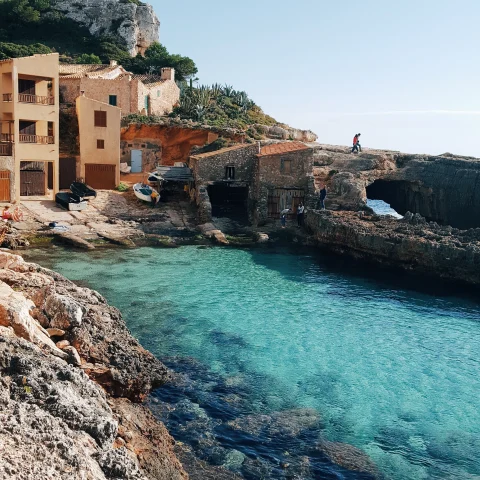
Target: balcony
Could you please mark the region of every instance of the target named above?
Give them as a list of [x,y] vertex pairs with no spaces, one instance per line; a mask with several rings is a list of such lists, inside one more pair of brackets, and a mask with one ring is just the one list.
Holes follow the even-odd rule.
[[29,94],[19,94],[18,97],[18,102],[23,103],[35,104],[40,105],[54,105],[55,101],[54,103],[55,98],[52,96],[41,96]]
[[46,145],[50,144],[54,144],[55,140],[54,136],[44,136],[25,134],[20,134],[19,137],[19,143],[40,144]]
[[0,133],[0,142],[4,142],[13,143],[14,141],[14,135],[9,133]]
[[13,100],[13,94],[9,93],[4,93],[3,96],[3,101],[6,102],[12,102]]
[[0,156],[11,156],[12,154],[12,143],[0,143]]

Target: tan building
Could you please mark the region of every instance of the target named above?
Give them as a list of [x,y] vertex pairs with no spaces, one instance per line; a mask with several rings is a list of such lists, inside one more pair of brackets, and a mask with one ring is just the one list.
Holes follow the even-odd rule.
[[59,104],[58,53],[11,59],[0,61],[0,201],[16,201],[21,199],[46,198],[53,198],[58,189],[59,129]]
[[179,101],[180,91],[175,81],[175,72],[173,68],[162,68],[159,75],[135,75],[127,71],[113,60],[109,65],[90,65],[60,64],[60,93],[62,103],[73,104],[76,98],[83,93],[86,97],[115,106],[119,107],[123,116],[133,113],[148,115],[164,115],[170,113]]
[[76,164],[76,177],[84,180],[90,186],[96,189],[114,189],[120,183],[120,129],[121,113],[120,108],[88,98],[82,95],[76,99],[76,109],[78,121],[79,133],[80,157]]

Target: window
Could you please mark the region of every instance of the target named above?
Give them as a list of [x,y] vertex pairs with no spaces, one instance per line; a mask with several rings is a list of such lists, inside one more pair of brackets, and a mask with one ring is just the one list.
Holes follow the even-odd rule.
[[36,94],[35,87],[36,86],[35,81],[31,80],[18,79],[18,86],[19,94],[28,95],[34,95]]
[[133,144],[129,144],[126,146],[130,147],[133,147]]
[[109,95],[109,104],[112,106],[117,106],[117,95]]
[[281,161],[281,165],[280,167],[281,173],[289,174],[292,173],[292,162],[290,159],[286,159],[282,158]]
[[53,137],[54,135],[54,123],[52,122],[48,122],[48,135],[49,137]]
[[105,148],[105,144],[104,140],[97,139],[97,149],[103,149]]
[[149,107],[149,96],[147,96],[149,95],[145,96],[144,101],[145,109],[148,113]]
[[107,125],[107,112],[105,111],[94,111],[94,126],[97,127],[106,127]]
[[225,169],[225,178],[228,180],[234,180],[235,178],[235,167],[233,166],[227,166]]
[[157,90],[157,97],[160,97],[160,90]]
[[36,135],[36,122],[20,120],[19,123],[19,131],[20,135]]

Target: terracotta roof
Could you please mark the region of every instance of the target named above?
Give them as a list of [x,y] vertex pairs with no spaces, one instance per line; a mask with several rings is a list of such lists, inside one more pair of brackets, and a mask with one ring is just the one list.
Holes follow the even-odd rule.
[[166,82],[167,81],[163,79],[162,80],[160,75],[149,75],[145,74],[141,75],[139,74],[135,74],[137,75],[133,75],[133,79],[141,81],[142,83],[148,87],[153,87],[159,85],[160,85]]
[[107,75],[114,71],[118,69],[122,72],[126,72],[122,67],[118,65],[88,64],[59,64],[59,74],[61,78],[81,78],[87,76],[93,78],[102,77],[103,75]]
[[228,147],[214,151],[196,155],[192,155],[192,158],[198,158],[200,159],[209,157],[224,153],[235,150],[247,148],[252,146],[252,144],[239,144],[241,145],[237,145],[230,147]]
[[309,149],[309,147],[303,143],[295,141],[290,142],[284,142],[272,144],[265,146],[261,149],[261,153],[257,156],[266,156],[277,155],[291,152],[305,150]]

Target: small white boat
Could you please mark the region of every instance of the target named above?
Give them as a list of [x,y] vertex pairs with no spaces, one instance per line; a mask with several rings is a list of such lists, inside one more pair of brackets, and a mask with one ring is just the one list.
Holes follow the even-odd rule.
[[[147,202],[151,202],[151,195],[154,191],[158,193],[155,189],[143,183],[138,183],[133,186],[134,194],[135,192],[136,197],[143,201]],[[160,195],[157,198],[157,202],[159,201]]]

